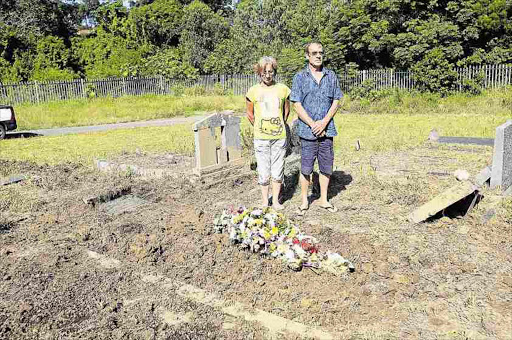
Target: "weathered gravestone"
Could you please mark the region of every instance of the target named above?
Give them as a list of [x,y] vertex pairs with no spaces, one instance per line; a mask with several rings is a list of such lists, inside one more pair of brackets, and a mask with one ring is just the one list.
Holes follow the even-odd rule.
[[508,195],[512,194],[512,120],[508,120],[505,124],[500,125],[496,130],[496,136],[494,146],[493,160],[490,187],[493,188],[500,187],[504,195]]
[[[219,113],[213,114],[195,124],[193,128],[195,136],[195,153],[196,165],[194,169],[194,173],[200,176],[230,167],[231,166],[243,164],[241,140],[240,135],[240,117],[234,116],[231,110]],[[216,131],[220,132],[221,143],[220,147],[217,147],[216,136]]]

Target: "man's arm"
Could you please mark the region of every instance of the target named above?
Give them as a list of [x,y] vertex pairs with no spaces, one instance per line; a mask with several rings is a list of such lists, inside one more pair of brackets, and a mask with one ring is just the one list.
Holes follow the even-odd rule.
[[254,105],[247,97],[246,99],[246,115],[251,124],[254,125]]
[[313,127],[312,125],[312,130],[315,135],[318,135],[322,133],[326,128],[331,119],[334,117],[337,111],[338,107],[340,103],[340,100],[334,100],[326,116],[322,119],[316,122],[316,123]]
[[292,105],[294,105],[294,108],[298,115],[299,119],[300,119],[309,126],[313,128],[314,124],[315,126],[315,121],[311,118],[305,110],[300,102],[296,102]]

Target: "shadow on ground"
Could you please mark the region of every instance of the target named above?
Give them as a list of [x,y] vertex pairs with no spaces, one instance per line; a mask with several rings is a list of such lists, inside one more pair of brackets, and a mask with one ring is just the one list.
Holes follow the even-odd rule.
[[25,138],[38,137],[43,135],[29,132],[22,132],[20,133],[10,133],[6,134],[5,139],[12,139],[21,138]]
[[[338,195],[341,191],[346,190],[346,186],[350,184],[353,179],[351,175],[341,171],[334,171],[331,177],[328,189],[328,198],[329,200]],[[282,202],[290,200],[298,189],[299,191],[300,189],[299,183],[300,171],[298,169],[284,178],[284,186],[282,190]],[[315,171],[312,175],[312,194],[310,198],[310,203],[320,197],[319,173]]]

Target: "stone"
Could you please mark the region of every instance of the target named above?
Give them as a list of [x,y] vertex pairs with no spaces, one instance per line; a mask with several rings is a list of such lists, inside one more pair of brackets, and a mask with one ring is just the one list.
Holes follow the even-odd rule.
[[409,220],[415,223],[421,222],[433,216],[454,204],[464,199],[470,195],[478,191],[478,187],[468,181],[460,182],[439,195],[430,201],[421,206],[409,215]]
[[4,178],[0,179],[0,186],[3,186],[18,183],[24,181],[26,178],[26,176],[22,175],[14,175],[7,178]]
[[508,195],[512,194],[512,120],[508,120],[507,122],[501,125],[496,128],[496,135],[493,154],[493,160],[490,187],[493,188],[500,187],[503,194]]
[[480,172],[475,178],[475,184],[482,186],[488,182],[490,180],[492,171],[490,166],[488,166],[483,169]]
[[100,203],[108,202],[109,201],[114,200],[122,196],[127,195],[131,193],[131,187],[124,187],[126,188],[115,189],[99,195],[83,198],[83,202],[86,204],[94,206]]
[[470,176],[468,172],[468,171],[460,169],[459,169],[454,172],[454,176],[455,176],[457,180],[462,181],[466,181],[468,180]]
[[428,140],[433,141],[438,141],[439,139],[439,134],[436,129],[432,129],[429,134],[428,139]]
[[486,211],[481,218],[481,223],[484,224],[488,223],[491,220],[496,216],[496,210],[492,208]]
[[108,202],[104,204],[104,208],[107,213],[115,216],[120,215],[124,213],[134,212],[137,208],[148,203],[148,202],[142,199],[132,195],[126,195],[114,200]]
[[[196,164],[194,172],[201,176],[205,170],[209,172],[215,171],[219,165],[219,169],[224,169],[223,165],[229,164],[242,158],[242,150],[240,134],[240,117],[234,116],[232,111],[224,111],[224,112],[213,114],[194,124],[193,128],[195,137],[195,154]],[[221,142],[221,146],[217,149],[216,132],[220,128]]]

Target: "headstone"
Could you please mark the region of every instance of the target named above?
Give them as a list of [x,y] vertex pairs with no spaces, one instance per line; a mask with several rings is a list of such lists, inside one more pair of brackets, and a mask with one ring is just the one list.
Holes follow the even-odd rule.
[[478,191],[478,187],[468,181],[464,181],[457,184],[417,209],[412,213],[410,214],[409,218],[412,222],[417,223],[421,222],[433,216],[454,204]]
[[496,136],[494,146],[493,160],[490,187],[492,188],[501,187],[502,192],[506,195],[512,194],[512,120],[508,120],[507,122],[496,128]]
[[[222,169],[239,163],[242,159],[242,150],[240,134],[240,117],[234,116],[232,111],[224,111],[224,112],[213,114],[198,122],[193,126],[195,137],[195,153],[196,165],[194,171],[196,174],[200,175]],[[217,149],[216,134],[216,130],[220,130],[221,140],[221,146]]]

